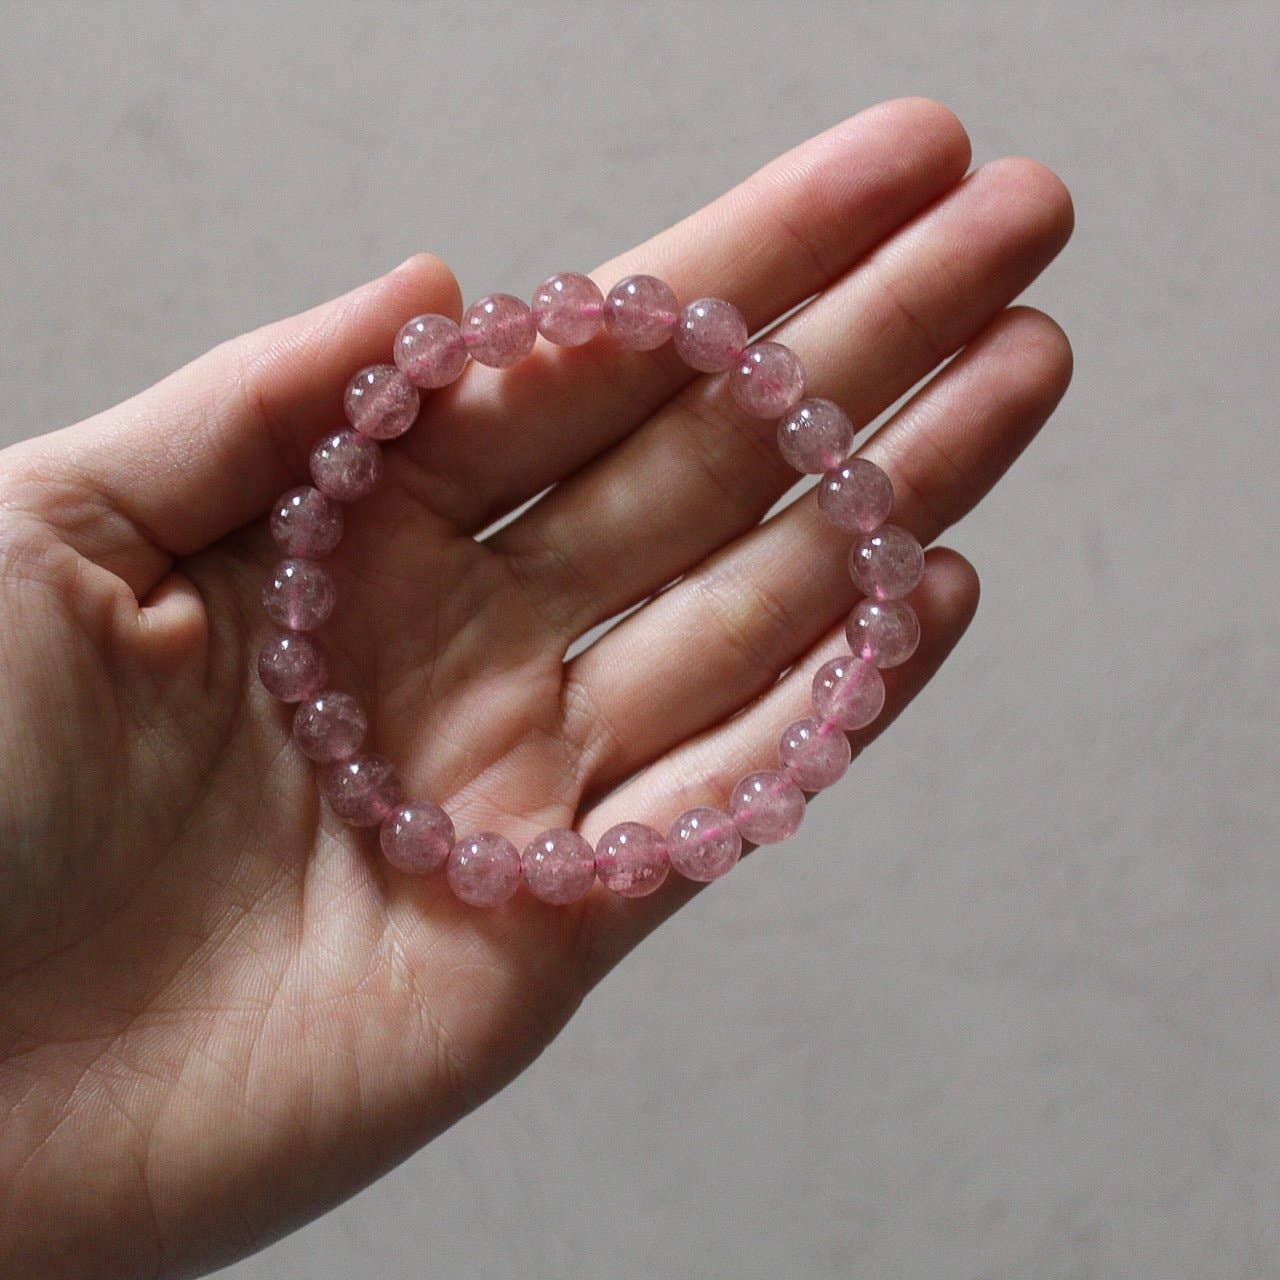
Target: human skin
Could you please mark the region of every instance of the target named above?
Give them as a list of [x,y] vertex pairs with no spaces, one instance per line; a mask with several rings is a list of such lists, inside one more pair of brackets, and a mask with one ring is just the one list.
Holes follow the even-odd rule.
[[[337,300],[225,343],[132,399],[84,422],[0,451],[0,1240],[0,1276],[99,1277],[192,1275],[258,1248],[364,1186],[508,1083],[556,1034],[594,983],[697,890],[674,877],[652,898],[623,901],[598,888],[575,907],[545,907],[525,892],[490,913],[460,905],[439,876],[412,880],[380,862],[373,837],[341,827],[319,800],[312,766],[289,743],[289,713],[256,684],[261,581],[276,556],[261,519],[276,494],[305,480],[311,443],[341,421],[342,389],[354,369],[387,357],[398,326],[421,311],[460,315],[460,291],[445,264],[425,253]],[[472,365],[452,388],[427,395],[417,427],[389,447],[380,489],[348,510],[347,536],[332,561],[341,604],[323,632],[338,679],[370,709],[370,743],[397,763],[410,792],[443,802],[462,831],[500,829],[519,846],[545,827],[576,825],[590,840],[624,817],[659,827],[693,804],[721,804],[738,775],[773,764],[781,727],[807,712],[809,674],[841,648],[841,624],[855,600],[840,535],[818,516],[812,491],[762,525],[760,519],[793,482],[766,424],[736,412],[717,377],[693,376],[670,351],[626,353],[603,337],[579,349],[545,348],[506,373]],[[1070,346],[1051,319],[1011,303],[1067,242],[1073,210],[1063,183],[1035,161],[1005,158],[970,173],[966,132],[945,107],[914,98],[878,105],[797,147],[709,206],[592,273],[604,289],[634,270],[663,276],[683,301],[708,293],[733,300],[755,331],[810,298],[777,334],[805,359],[811,392],[836,400],[863,426],[933,371],[934,376],[861,449],[894,479],[894,519],[928,544],[986,494],[1048,417],[1070,380]],[[925,637],[915,658],[886,674],[887,710],[854,751],[892,720],[954,646],[977,605],[977,576],[956,553],[933,549],[915,604]],[[680,579],[569,660],[579,636]],[[550,494],[483,541],[475,536],[551,484]]]

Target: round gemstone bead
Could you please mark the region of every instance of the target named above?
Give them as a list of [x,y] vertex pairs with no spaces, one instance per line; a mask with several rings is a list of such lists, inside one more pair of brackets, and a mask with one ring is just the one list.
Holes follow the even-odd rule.
[[360,827],[376,826],[384,821],[400,801],[402,792],[399,778],[389,761],[376,754],[359,754],[332,764],[322,773],[321,784],[322,790],[335,815],[348,825]]
[[345,409],[348,420],[358,432],[373,439],[384,440],[401,436],[413,425],[419,413],[420,399],[417,389],[395,365],[381,364],[363,368],[349,381],[345,395]]
[[732,869],[739,859],[742,851],[742,837],[729,813],[710,807],[698,807],[681,814],[673,824],[668,835],[667,844],[671,866],[685,878],[698,882],[709,882],[722,876]]
[[920,544],[913,535],[898,526],[885,524],[855,540],[849,551],[849,572],[855,584],[866,596],[879,600],[896,599],[908,595],[921,581],[924,570],[924,555]]
[[805,390],[805,372],[799,357],[782,343],[763,341],[746,348],[730,378],[730,389],[735,401],[746,413],[762,418],[775,418],[787,413],[800,402]]
[[785,772],[772,770],[750,773],[739,781],[731,793],[730,808],[738,830],[744,838],[758,845],[777,843],[790,837],[800,827],[805,811],[804,793]]
[[829,661],[815,672],[812,688],[812,697],[815,710],[823,720],[846,730],[855,730],[870,724],[882,710],[885,699],[885,688],[879,670],[869,662],[850,656]]
[[463,371],[467,358],[467,347],[458,325],[445,315],[425,314],[413,318],[401,327],[394,341],[393,358],[397,367],[417,388],[430,389],[442,387],[454,381]]
[[887,519],[893,504],[893,487],[888,475],[871,461],[860,458],[851,458],[845,463],[826,472],[817,485],[819,510],[829,522],[849,532],[868,532],[878,527]]
[[882,669],[895,667],[908,660],[917,649],[921,634],[919,620],[911,606],[904,601],[895,599],[881,601],[865,599],[857,604],[847,619],[845,633],[852,653]]
[[428,801],[411,801],[395,808],[382,822],[379,835],[381,848],[387,861],[399,870],[412,875],[430,874],[445,865],[456,839],[454,826],[447,813],[439,806]]
[[645,896],[657,890],[667,877],[669,866],[668,852],[662,837],[656,830],[644,824],[633,822],[624,822],[611,828],[603,834],[596,846],[596,869],[601,882],[611,891],[628,898]]
[[514,845],[499,833],[483,832],[465,838],[454,845],[447,860],[446,875],[453,892],[462,901],[475,907],[494,907],[510,899],[518,888],[521,875],[520,855]]
[[324,650],[312,636],[298,632],[281,632],[271,636],[263,645],[258,656],[258,673],[262,684],[270,695],[284,702],[297,702],[313,696],[323,688],[328,678],[328,663]]
[[777,436],[779,451],[786,462],[800,472],[813,474],[823,472],[835,467],[844,460],[852,448],[855,430],[848,416],[832,401],[819,398],[806,398],[794,407],[779,423]]
[[474,360],[490,367],[507,368],[517,363],[532,351],[536,341],[537,331],[531,309],[520,299],[504,292],[485,296],[472,304],[464,314],[461,327],[467,350]]
[[617,283],[605,297],[605,327],[613,338],[625,347],[635,350],[650,350],[661,346],[671,335],[676,323],[678,304],[674,293],[666,283],[655,277],[647,275],[631,275]]
[[329,497],[342,502],[351,502],[365,496],[375,488],[382,472],[381,448],[374,440],[352,429],[346,429],[321,438],[312,451],[310,461],[311,475],[316,488]]
[[307,631],[316,628],[332,614],[337,598],[337,591],[333,578],[319,563],[305,559],[286,559],[277,564],[263,586],[262,597],[265,612],[279,626],[297,631]]
[[570,829],[553,829],[543,832],[528,844],[521,857],[521,870],[524,880],[535,897],[544,902],[556,905],[566,905],[584,898],[595,881],[595,854],[589,842]]
[[812,717],[805,717],[789,725],[782,733],[779,744],[779,761],[794,783],[805,791],[816,792],[831,786],[844,776],[851,762],[851,746],[844,732],[836,725],[819,721]]
[[322,556],[332,551],[341,540],[343,529],[343,515],[341,506],[316,488],[305,486],[288,491],[278,499],[270,518],[270,531],[277,544],[286,555],[307,558]]
[[583,345],[597,333],[603,324],[604,300],[599,287],[588,277],[580,273],[569,272],[551,275],[539,285],[533,296],[532,311],[537,328],[544,338],[557,345],[572,347]]
[[293,737],[299,748],[308,758],[320,762],[331,762],[349,758],[359,750],[367,731],[367,718],[358,701],[352,695],[332,690],[328,690],[299,703],[294,716]]
[[723,299],[708,297],[692,301],[682,309],[676,322],[673,338],[677,354],[692,368],[705,372],[719,372],[730,368],[738,361],[748,341],[747,325],[738,308]]

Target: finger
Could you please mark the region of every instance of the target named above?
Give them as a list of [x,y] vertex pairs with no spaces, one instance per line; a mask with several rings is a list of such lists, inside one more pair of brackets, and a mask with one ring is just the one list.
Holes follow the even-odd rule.
[[[683,302],[709,293],[733,299],[754,331],[816,292],[911,216],[960,180],[969,162],[969,140],[954,114],[935,102],[908,99],[884,103],[843,122],[779,157],[735,188],[661,234],[591,273],[604,291],[628,274],[644,271],[666,279]],[[653,352],[627,352],[603,335],[579,349],[555,348],[541,341],[533,355],[508,372],[472,366],[457,384],[432,398],[406,447],[421,466],[431,505],[467,531],[476,531],[577,468],[642,421],[692,375],[668,346]]]
[[[556,602],[556,620],[570,638],[642,599],[754,524],[797,478],[776,448],[776,424],[748,418],[729,398],[721,376],[694,382],[646,426],[531,508],[493,538],[536,598]],[[808,371],[810,393],[838,401],[858,427],[867,423],[984,327],[1043,270],[1065,243],[1071,228],[1071,202],[1059,178],[1035,162],[1015,159],[988,164],[881,246],[879,250],[780,327],[776,336],[799,353]]]
[[65,534],[81,553],[125,579],[140,600],[162,579],[175,557],[191,554],[262,514],[279,491],[306,478],[309,451],[324,429],[343,426],[343,390],[361,365],[388,359],[394,335],[407,318],[427,310],[458,316],[461,304],[456,281],[441,260],[420,253],[395,270],[332,301],[225,342],[132,399],[96,417],[7,450],[4,458],[8,490],[63,524]]
[[[594,841],[613,824],[627,820],[645,821],[664,832],[679,813],[697,805],[723,807],[735,781],[752,770],[777,767],[777,745],[783,729],[794,720],[811,713],[809,688],[817,666],[847,649],[838,630],[827,635],[797,667],[746,712],[678,748],[597,805],[582,820],[583,835]],[[954,552],[937,548],[928,554],[925,578],[910,600],[921,618],[922,638],[919,650],[905,665],[885,672],[886,700],[883,712],[870,727],[850,736],[855,756],[890,725],[930,679],[964,633],[977,607],[978,577],[968,562]],[[649,898],[627,900],[600,888],[586,901],[579,958],[588,984],[598,981],[623,955],[703,887],[672,875],[664,886]],[[763,857],[785,857],[785,850],[765,850]],[[824,803],[841,803],[835,796]]]
[[[592,788],[600,793],[687,737],[725,718],[765,689],[813,643],[848,612],[859,595],[847,572],[848,535],[832,527],[820,514],[812,490],[768,522],[738,540],[600,638],[569,664],[566,684],[572,740],[581,744]],[[892,518],[927,544],[974,506],[1027,445],[1061,398],[1070,376],[1070,349],[1059,327],[1038,312],[1022,308],[1007,313],[899,411],[860,451],[890,473],[896,493]]]

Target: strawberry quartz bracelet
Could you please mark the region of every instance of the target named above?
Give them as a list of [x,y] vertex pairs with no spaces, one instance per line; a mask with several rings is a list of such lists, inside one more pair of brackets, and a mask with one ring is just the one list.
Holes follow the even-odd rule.
[[[346,387],[345,412],[351,427],[320,439],[310,457],[312,485],[291,489],[276,502],[269,524],[283,556],[263,587],[263,606],[278,629],[260,649],[257,671],[268,694],[296,706],[292,738],[303,754],[322,765],[320,788],[336,816],[353,827],[379,827],[381,849],[390,864],[407,873],[426,874],[442,869],[456,897],[473,906],[492,907],[514,896],[521,881],[544,903],[566,904],[583,899],[598,879],[606,889],[630,898],[650,894],[674,871],[690,880],[708,882],[727,873],[740,858],[744,842],[775,844],[797,831],[805,810],[805,795],[833,785],[848,769],[852,753],[846,733],[869,725],[884,707],[885,691],[880,670],[905,662],[917,648],[921,628],[905,597],[922,580],[924,551],[911,533],[886,522],[894,498],[890,478],[869,460],[849,456],[855,432],[849,418],[831,401],[805,396],[805,371],[794,351],[772,340],[749,343],[746,321],[735,306],[719,298],[700,298],[681,308],[669,286],[653,276],[632,274],[604,295],[585,274],[553,275],[536,290],[531,307],[510,294],[492,294],[469,307],[459,325],[443,315],[426,314],[407,321],[395,338],[393,362],[362,368]],[[819,474],[818,507],[827,520],[853,535],[848,570],[863,596],[845,623],[850,652],[819,667],[812,684],[813,715],[786,726],[778,745],[778,768],[748,773],[731,789],[725,808],[696,807],[679,816],[665,835],[641,822],[624,822],[605,832],[595,848],[571,829],[540,833],[522,852],[499,833],[481,832],[457,838],[449,814],[430,800],[405,800],[397,773],[385,758],[362,750],[368,721],[357,699],[330,686],[328,656],[312,632],[330,617],[338,596],[333,578],[320,561],[338,546],[344,529],[343,505],[368,495],[381,478],[381,444],[408,431],[418,417],[421,392],[453,383],[470,359],[498,369],[510,367],[532,352],[538,334],[553,344],[573,347],[595,340],[602,327],[610,339],[632,350],[653,350],[671,339],[682,360],[701,373],[727,372],[728,390],[743,413],[778,422],[778,448],[799,472]]]

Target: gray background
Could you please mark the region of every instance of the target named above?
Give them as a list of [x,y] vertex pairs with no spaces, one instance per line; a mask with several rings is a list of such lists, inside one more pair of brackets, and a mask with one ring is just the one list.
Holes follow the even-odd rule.
[[975,626],[937,682],[783,854],[753,859],[663,930],[593,995],[566,1034],[509,1090],[363,1195],[226,1277],[1052,1277],[1270,1277],[1280,1273],[1280,859],[1277,848],[1275,281],[1277,16],[1274,6],[700,4],[508,8],[445,5],[5,5],[0,354],[5,441],[62,424],[126,395],[224,336],[330,296],[426,247],[453,263],[466,293],[528,288],[552,268],[593,265],[711,197],[778,151],[878,98],[920,91],[947,101],[969,125],[977,160],[1026,151],[1054,166],[1073,188],[1079,217],[1075,243],[1029,298],[1062,321],[1077,348],[1077,381],[1052,425],[991,499],[948,539],[975,560],[986,585]]

